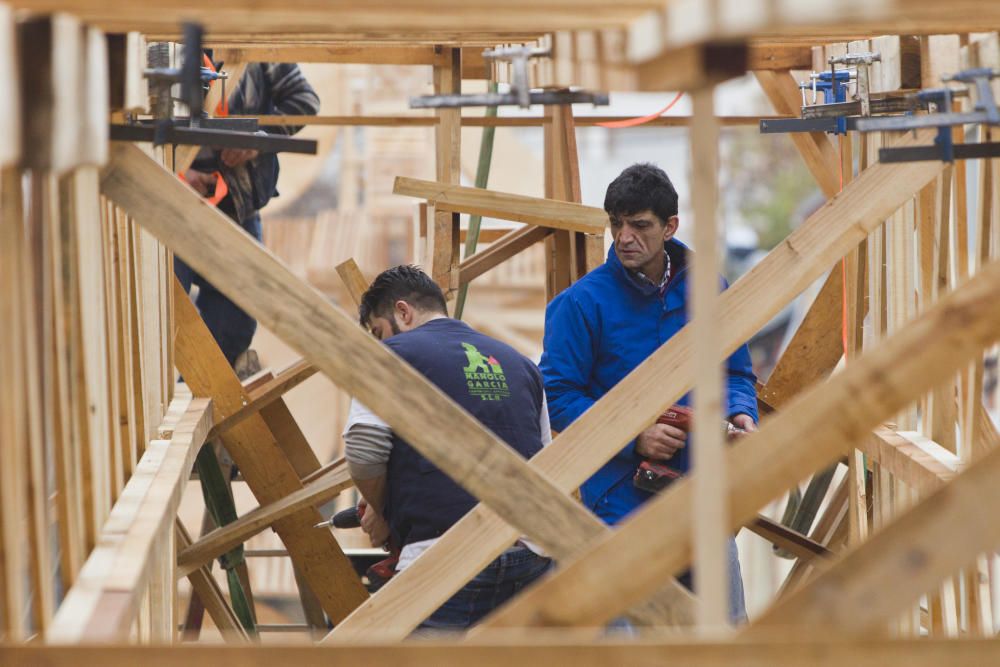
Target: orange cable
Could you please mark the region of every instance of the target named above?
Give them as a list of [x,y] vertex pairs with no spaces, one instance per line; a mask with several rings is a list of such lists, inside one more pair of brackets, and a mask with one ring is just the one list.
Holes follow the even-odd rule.
[[621,128],[638,126],[649,122],[658,118],[668,111],[680,100],[684,93],[682,91],[677,93],[674,99],[662,109],[652,114],[640,117],[623,120],[596,123],[597,126],[608,128]]

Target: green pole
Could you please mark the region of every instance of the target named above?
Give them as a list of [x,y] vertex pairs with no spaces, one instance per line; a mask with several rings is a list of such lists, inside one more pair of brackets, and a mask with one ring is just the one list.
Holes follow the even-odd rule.
[[[495,126],[487,126],[483,128],[475,182],[475,188],[486,188],[491,164],[495,132]],[[475,253],[478,243],[481,226],[481,216],[474,215],[470,217],[465,246],[465,257],[469,257]],[[459,289],[454,311],[454,319],[462,319],[465,304],[468,292],[468,284],[462,284]],[[497,117],[497,106],[486,107],[485,117]],[[489,84],[489,92],[497,92],[497,83],[492,80]]]

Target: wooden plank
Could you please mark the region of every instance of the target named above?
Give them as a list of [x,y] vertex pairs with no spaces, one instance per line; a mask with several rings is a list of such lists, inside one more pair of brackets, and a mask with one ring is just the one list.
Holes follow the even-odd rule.
[[[202,602],[225,641],[232,643],[248,642],[249,638],[232,608],[226,601],[225,597],[216,579],[211,575],[210,565],[201,567],[191,572],[188,577],[194,592]],[[178,518],[174,524],[176,543],[178,552],[190,547],[192,539]]]
[[[446,296],[458,288],[457,275],[453,285],[453,275],[460,261],[459,228],[459,214],[437,206],[432,217],[433,233],[428,235],[431,260],[428,270],[431,276],[441,287]],[[459,185],[461,178],[461,108],[441,108],[434,111],[438,122],[435,128],[435,177],[439,183]],[[438,95],[461,94],[461,48],[444,49],[444,61],[434,66],[433,71],[434,93]]]
[[304,359],[297,362],[280,374],[253,392],[248,403],[235,412],[214,424],[208,440],[213,440],[222,433],[254,414],[256,414],[282,397],[286,393],[314,375],[317,370],[314,365]]
[[692,90],[718,83],[743,75],[748,70],[749,58],[749,50],[746,43],[738,40],[712,41],[684,46],[674,50],[665,58],[653,58],[634,64],[637,71],[637,88],[642,91],[683,90]]
[[[332,535],[312,528],[322,518],[314,508],[305,508],[276,522],[273,527],[287,547],[292,558],[301,568],[329,616],[336,622],[344,617],[367,596],[350,564]],[[211,397],[218,415],[223,418],[239,410],[249,399],[179,282],[175,280],[176,360],[178,370],[194,393]],[[275,439],[260,413],[248,417],[222,434],[220,439],[260,503],[272,503],[301,488],[300,476]],[[169,174],[153,162],[149,161],[162,174]],[[234,224],[228,223],[226,228],[239,232]],[[241,239],[256,244],[248,237],[241,235]],[[216,212],[205,203],[205,210]],[[137,214],[139,220],[148,219]]]
[[718,244],[723,229],[718,216],[718,127],[714,120],[714,85],[692,92],[692,114],[701,121],[692,125],[691,154],[693,168],[691,195],[694,207],[694,253],[692,258],[691,313],[695,370],[693,436],[697,438],[697,446],[691,450],[692,462],[694,505],[690,520],[693,527],[694,584],[699,596],[699,628],[703,630],[725,628],[730,625],[730,579],[728,549],[727,510],[725,506],[725,490],[728,484],[727,467],[724,455],[724,434],[719,427],[724,418],[722,402],[723,393],[722,342],[718,326],[720,261]]
[[603,234],[608,217],[603,209],[566,202],[543,199],[476,188],[445,184],[404,177],[396,177],[393,194],[415,197],[434,203],[439,210],[472,214],[530,224],[549,228],[598,234]]
[[903,435],[886,428],[882,427],[876,429],[868,436],[858,441],[859,448],[869,457],[884,469],[913,487],[923,496],[935,490],[945,483],[953,479],[957,472],[955,466],[941,462],[943,457],[935,457]]
[[904,513],[864,544],[850,552],[812,582],[765,613],[745,634],[752,635],[760,628],[781,627],[784,632],[793,627],[817,629],[846,636],[863,636],[875,632],[895,615],[949,575],[975,559],[977,554],[993,549],[1000,538],[1000,526],[981,508],[1000,500],[1000,451],[994,450],[939,491],[931,494],[910,511]]
[[353,487],[353,483],[345,466],[340,465],[300,489],[272,503],[254,508],[234,522],[210,532],[193,545],[185,548],[178,555],[178,576],[190,574],[194,570],[267,529],[277,521],[305,507],[318,506],[334,498],[345,489]]
[[[278,62],[389,65],[441,65],[446,58],[442,51],[432,46],[384,45],[369,43],[331,43],[329,44],[298,44],[280,45],[262,44],[254,45],[248,44],[233,48],[219,49],[226,62]],[[211,43],[213,37],[209,36],[207,41]]]
[[49,643],[77,643],[85,639],[89,641],[112,641],[125,639],[136,615],[141,595],[149,585],[153,572],[154,547],[165,534],[173,531],[173,521],[196,454],[206,439],[212,420],[211,400],[194,398],[174,429],[170,440],[152,441],[122,493],[101,533],[97,548],[89,555],[76,583],[62,602],[46,638]]
[[356,305],[360,305],[361,299],[364,293],[368,288],[370,282],[364,275],[352,257],[335,267],[338,274],[344,283],[352,299]]
[[[436,127],[439,121],[435,116],[415,115],[326,115],[304,116],[264,115],[231,115],[232,118],[256,118],[260,125],[370,126],[379,127]],[[549,116],[461,116],[461,127],[544,127],[552,122]],[[757,127],[761,120],[793,118],[787,114],[717,116],[718,121],[723,128],[752,126]],[[574,125],[578,127],[592,127],[604,123],[637,120],[642,117],[628,116],[587,115],[574,117]],[[645,122],[634,127],[686,127],[691,125],[692,119],[691,115],[665,115]],[[628,131],[629,127],[617,128]]]
[[459,284],[466,284],[524,250],[543,240],[553,232],[551,228],[531,225],[527,225],[511,231],[488,247],[463,260],[459,266]]
[[[721,296],[721,317],[726,353],[731,353],[772,318],[790,300],[860,242],[903,202],[939,172],[942,166],[930,163],[910,163],[904,167],[875,165],[852,182],[840,196],[830,201]],[[545,473],[563,492],[570,493],[683,394],[692,385],[691,334],[687,328],[678,333],[532,460],[532,466]],[[331,633],[330,638],[349,639],[376,625],[384,635],[402,638],[506,546],[516,534],[481,507],[470,512],[419,559],[379,591],[380,605],[365,605]],[[905,138],[900,145],[930,141],[929,133],[914,139]],[[636,420],[626,423],[609,415],[629,414]],[[419,585],[420,597],[411,594]]]
[[764,386],[759,392],[760,397],[778,409],[796,394],[810,385],[823,379],[831,373],[843,355],[843,350],[840,333],[842,290],[841,270],[837,267],[830,271],[824,283]]
[[0,97],[0,168],[12,166],[20,160],[22,144],[21,131],[21,86],[19,77],[20,71],[13,11],[6,5],[0,8],[0,80],[7,82],[6,87],[6,94]]
[[23,282],[22,238],[24,225],[21,172],[12,168],[5,168],[0,171],[0,227],[0,284],[7,287],[0,292],[0,321],[8,323],[9,329],[0,340],[0,377],[7,378],[9,390],[0,393],[0,614],[3,638],[15,642],[27,639],[28,629],[24,612],[27,599],[28,552],[23,533],[22,521],[29,515],[26,478],[28,449],[42,444],[28,438],[26,388],[23,337],[31,332],[22,303]]
[[[790,137],[802,156],[809,170],[813,175],[823,193],[828,197],[833,197],[840,189],[837,167],[838,162],[837,153],[827,135],[823,133],[791,133]],[[790,72],[780,72],[760,71],[755,73],[756,79],[774,107],[777,113],[798,116],[801,108],[801,96],[797,83]]]
[[[728,500],[731,516],[728,528],[737,529],[790,484],[842,455],[846,443],[854,442],[885,418],[979,354],[1000,335],[1000,304],[993,295],[1000,282],[1000,264],[993,264],[881,345],[878,351],[858,360],[822,386],[804,394],[725,454],[734,473]],[[559,571],[499,611],[486,624],[493,627],[529,625],[600,625],[689,563],[692,498],[691,477],[676,483],[619,527],[614,534],[591,547],[587,554],[563,565]],[[782,460],[782,465],[760,472],[758,462]],[[958,315],[966,325],[960,334],[948,325]],[[986,546],[965,555],[957,568]],[[915,595],[930,587],[913,587]]]
[[[489,432],[417,372],[385,348],[226,219],[143,153],[131,146],[113,146],[111,162],[103,173],[102,187],[108,195],[131,212],[198,271],[250,313],[384,419],[394,431],[520,531],[525,532],[552,554],[570,554],[607,529],[595,516],[563,494],[502,441]],[[196,391],[212,396],[222,416],[240,407],[242,390],[237,381],[224,403],[219,388],[229,391],[223,357],[207,361],[210,335],[192,309],[181,319],[183,299],[177,298],[178,321],[184,321],[187,329],[203,330],[197,343],[184,340],[192,332],[178,331],[177,364],[182,373]],[[254,416],[234,428],[223,439],[252,488],[258,474],[269,492],[254,491],[261,502],[271,502],[301,487],[293,472],[263,459],[270,438],[253,425]],[[294,554],[287,527],[319,533],[311,525],[319,521],[318,512],[304,510],[274,525]],[[184,231],[178,218],[198,226],[198,237]],[[330,537],[318,556],[328,557],[334,544]],[[222,247],[232,263],[218,264],[218,252]],[[448,445],[457,438],[466,444],[460,449]],[[159,195],[150,197],[150,188]]]
[[558,664],[579,667],[609,667],[662,664],[664,654],[688,667],[838,667],[848,664],[858,667],[942,667],[961,664],[994,665],[1000,658],[1000,645],[994,639],[896,639],[870,638],[847,641],[831,638],[728,641],[717,639],[695,640],[671,639],[656,635],[639,640],[619,638],[588,641],[578,631],[538,632],[531,642],[513,643],[507,633],[482,640],[457,643],[441,639],[390,644],[370,640],[348,646],[326,647],[264,644],[240,647],[205,644],[174,646],[73,646],[5,645],[0,648],[0,661],[10,667],[130,667],[139,663],[147,667],[171,667],[180,663],[193,667],[211,667],[221,664],[238,664],[253,667],[290,663],[304,667],[322,667],[333,664],[364,664],[370,667],[392,667],[404,664],[410,667],[505,667],[514,664],[526,667],[551,667]]

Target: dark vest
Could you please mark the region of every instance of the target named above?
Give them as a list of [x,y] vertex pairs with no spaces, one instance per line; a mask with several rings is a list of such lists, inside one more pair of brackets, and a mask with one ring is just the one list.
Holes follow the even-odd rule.
[[[476,331],[461,321],[443,318],[430,321],[414,330],[396,335],[386,340],[386,345],[525,458],[531,457],[542,448],[539,420],[544,387],[536,365],[509,346]],[[395,544],[400,546],[440,536],[476,504],[477,500],[394,433],[388,467],[386,515]],[[449,446],[462,447],[462,442],[448,442]]]

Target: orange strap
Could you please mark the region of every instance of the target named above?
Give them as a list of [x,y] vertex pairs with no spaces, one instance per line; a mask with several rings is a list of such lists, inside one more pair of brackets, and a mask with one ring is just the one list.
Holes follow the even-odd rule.
[[[228,187],[221,172],[216,171],[212,173],[216,178],[215,191],[210,197],[206,197],[206,201],[216,207],[225,198],[228,193]],[[177,173],[178,178],[186,183],[185,173]]]
[[621,128],[638,126],[649,122],[658,118],[668,111],[680,100],[684,93],[682,91],[677,93],[674,99],[662,109],[652,114],[641,117],[628,119],[624,120],[596,123],[597,126],[608,128]]
[[[228,99],[224,98],[217,104],[214,114],[217,117],[224,117],[228,116]],[[209,57],[203,53],[203,60],[204,66],[214,72],[217,72],[216,68]],[[218,79],[209,85],[221,85]]]

